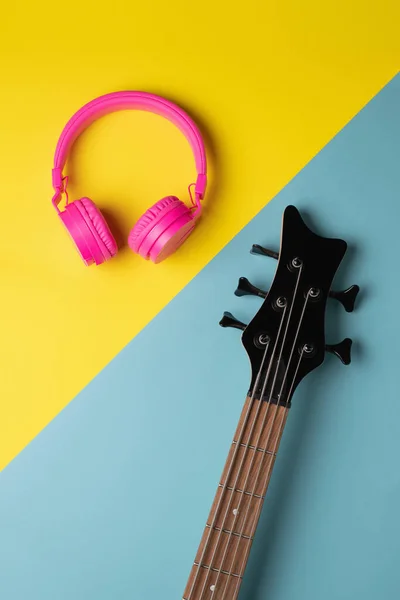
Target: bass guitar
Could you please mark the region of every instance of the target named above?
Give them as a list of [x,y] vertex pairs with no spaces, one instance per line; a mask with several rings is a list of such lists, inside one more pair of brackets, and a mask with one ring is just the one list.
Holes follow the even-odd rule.
[[310,230],[294,206],[288,206],[284,211],[279,254],[258,245],[253,246],[252,253],[277,259],[278,263],[272,286],[268,292],[255,287],[245,278],[240,278],[236,296],[255,295],[263,299],[261,307],[248,325],[236,320],[231,313],[226,312],[219,324],[223,327],[233,327],[243,331],[242,342],[250,360],[251,378],[247,395],[187,584],[183,596],[183,600],[235,600],[238,596],[284,429],[295,390],[304,377],[323,363],[326,352],[334,353],[345,365],[350,363],[351,340],[347,338],[339,343],[327,345],[325,341],[325,315],[328,298],[340,302],[348,313],[353,310],[359,287],[354,285],[344,291],[336,292],[331,289],[333,279],[346,252],[347,244],[344,240],[321,237]]

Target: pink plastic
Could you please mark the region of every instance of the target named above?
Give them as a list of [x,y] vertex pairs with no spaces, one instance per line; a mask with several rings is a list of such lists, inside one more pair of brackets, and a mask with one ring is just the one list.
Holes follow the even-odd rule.
[[138,252],[142,242],[155,225],[159,220],[161,215],[167,214],[171,209],[182,204],[179,199],[173,196],[169,196],[161,200],[148,209],[137,222],[133,229],[130,232],[128,240],[129,245],[134,252]]
[[86,265],[96,264],[98,265],[103,263],[105,259],[103,253],[98,245],[94,235],[90,231],[74,202],[68,205],[64,211],[59,214],[59,216],[74,242],[82,259]]
[[194,216],[188,207],[175,197],[167,197],[157,203],[147,211],[137,223],[130,233],[128,240],[129,245],[133,251],[139,254],[147,260],[149,259],[156,263],[164,259],[177,249],[186,238],[194,227],[195,221]]
[[100,247],[105,258],[108,259],[116,255],[117,251],[117,244],[101,212],[89,198],[83,198],[79,201],[76,204],[88,226],[98,242],[99,247]]
[[64,212],[59,210],[58,205],[66,191],[67,178],[63,174],[69,151],[80,134],[98,118],[111,112],[129,109],[135,109],[149,111],[167,118],[183,132],[192,148],[196,164],[197,174],[194,203],[196,210],[190,209],[175,197],[168,197],[158,202],[141,217],[131,232],[128,241],[132,250],[145,258],[157,263],[164,259],[177,249],[188,236],[194,227],[196,218],[202,213],[200,200],[204,198],[207,182],[207,167],[205,149],[201,134],[195,123],[181,108],[167,100],[158,96],[143,92],[128,91],[112,93],[102,96],[83,106],[67,123],[59,139],[55,153],[52,180],[54,190],[53,203],[63,223],[72,237],[85,264],[100,264],[117,254],[117,245],[101,213],[90,199],[85,198],[66,205]]

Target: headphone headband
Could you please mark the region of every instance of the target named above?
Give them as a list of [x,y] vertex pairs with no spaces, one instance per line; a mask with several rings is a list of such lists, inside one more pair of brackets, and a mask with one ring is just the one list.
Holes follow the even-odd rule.
[[53,199],[53,203],[57,207],[64,189],[64,177],[62,172],[66,163],[69,151],[80,134],[97,119],[107,114],[122,110],[133,109],[151,112],[164,117],[177,126],[186,137],[192,149],[196,163],[197,179],[195,186],[195,193],[197,204],[204,197],[207,179],[207,167],[204,143],[198,128],[191,118],[179,107],[170,101],[150,93],[133,91],[124,91],[107,94],[93,100],[82,107],[67,123],[62,132],[56,147],[52,177],[53,186],[56,193]]

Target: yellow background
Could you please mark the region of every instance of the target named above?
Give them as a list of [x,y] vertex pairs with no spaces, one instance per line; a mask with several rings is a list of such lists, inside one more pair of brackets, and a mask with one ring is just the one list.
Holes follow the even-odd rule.
[[[250,1],[241,6],[227,1],[165,1],[99,3],[71,1],[67,3],[41,2],[8,3],[3,7],[0,27],[1,92],[0,97],[0,155],[2,211],[0,238],[1,299],[0,468],[4,467],[235,234],[372,98],[398,71],[400,55],[399,30],[400,9],[397,0],[376,3],[371,9],[365,1]],[[210,183],[203,219],[181,250],[166,262],[155,266],[132,254],[124,245],[117,258],[102,267],[84,268],[50,205],[53,150],[64,123],[82,104],[101,94],[122,89],[138,89],[159,93],[181,104],[197,119],[205,134],[210,164]],[[69,167],[71,196],[89,195],[108,216],[118,240],[125,240],[133,223],[148,206],[171,192],[187,200],[186,188],[194,176],[193,160],[185,139],[167,121],[144,113],[121,113],[103,118],[78,140]]]

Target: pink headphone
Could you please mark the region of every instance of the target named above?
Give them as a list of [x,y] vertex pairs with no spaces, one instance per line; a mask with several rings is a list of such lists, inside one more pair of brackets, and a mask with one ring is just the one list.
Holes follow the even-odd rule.
[[[55,193],[52,200],[60,218],[73,240],[85,264],[101,264],[117,254],[117,244],[101,212],[89,198],[82,198],[69,203],[67,191],[68,177],[62,174],[71,147],[81,133],[98,118],[114,111],[129,109],[135,109],[147,111],[163,116],[172,122],[183,132],[190,144],[194,155],[197,172],[197,182],[188,186],[192,204],[190,208],[174,196],[165,197],[154,205],[139,219],[129,235],[128,242],[132,250],[146,259],[158,263],[174,252],[185,240],[194,228],[196,219],[201,215],[201,201],[205,194],[207,178],[206,173],[207,168],[204,143],[198,128],[189,116],[179,107],[163,98],[144,92],[125,91],[108,94],[95,99],[84,106],[68,121],[59,139],[54,158],[54,167],[52,171],[52,180]],[[58,207],[64,193],[66,197],[66,206],[62,212]],[[194,201],[191,192],[191,186],[195,186]]]

